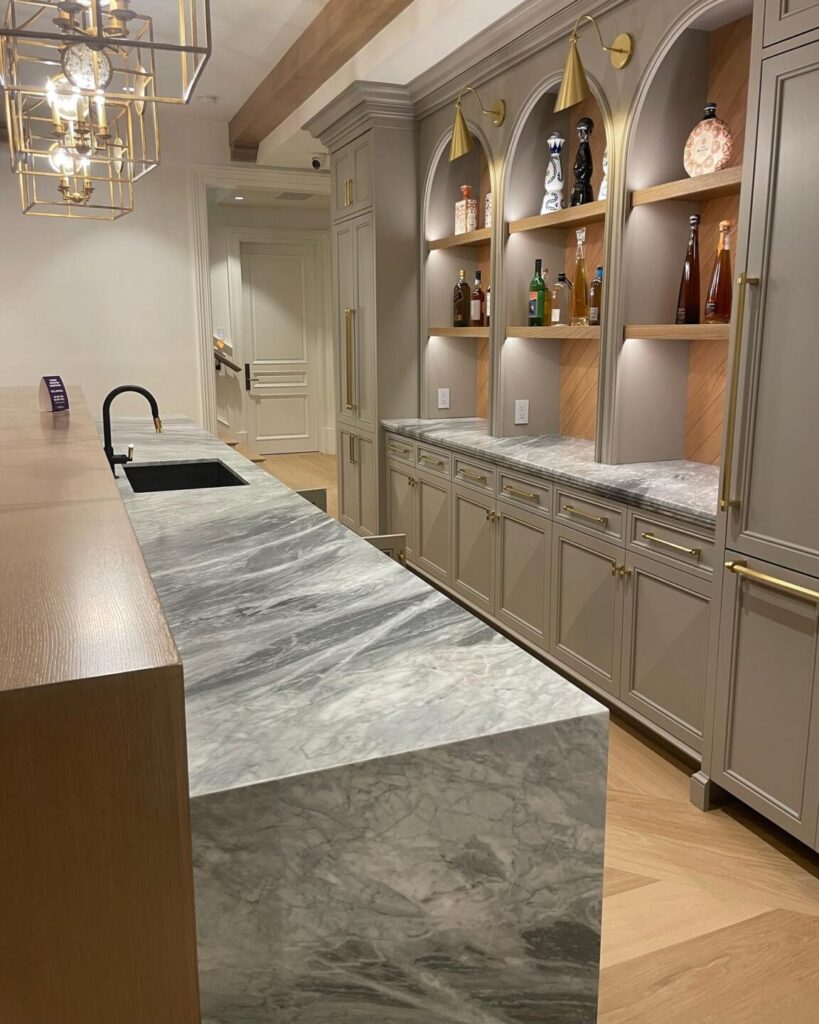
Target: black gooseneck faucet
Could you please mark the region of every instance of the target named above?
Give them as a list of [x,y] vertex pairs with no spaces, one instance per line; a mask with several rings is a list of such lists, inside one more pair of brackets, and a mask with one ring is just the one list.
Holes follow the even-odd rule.
[[133,460],[133,446],[129,446],[127,455],[115,455],[112,444],[110,410],[113,400],[122,393],[131,392],[142,395],[149,402],[156,432],[161,434],[162,426],[157,401],[149,391],[141,386],[131,385],[125,385],[114,389],[105,398],[102,411],[104,438],[103,447],[113,474],[116,478],[116,465],[124,465]]

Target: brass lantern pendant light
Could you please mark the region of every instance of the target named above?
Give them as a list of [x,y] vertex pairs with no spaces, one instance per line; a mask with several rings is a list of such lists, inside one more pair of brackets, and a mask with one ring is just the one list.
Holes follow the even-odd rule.
[[492,117],[494,126],[499,126],[503,124],[506,114],[506,105],[504,100],[499,99],[492,108],[484,108],[477,90],[470,86],[460,89],[456,102],[453,132],[449,154],[449,162],[455,161],[470,152],[473,147],[472,139],[462,111],[462,95],[467,92],[474,93],[483,114]]
[[627,33],[622,33],[617,36],[611,46],[605,44],[597,21],[592,15],[581,15],[576,22],[570,38],[570,49],[554,111],[558,112],[585,100],[590,94],[588,82],[580,56],[577,43],[580,23],[586,21],[595,25],[601,48],[610,53],[612,66],[618,71],[627,66],[633,54],[634,44],[632,37]]

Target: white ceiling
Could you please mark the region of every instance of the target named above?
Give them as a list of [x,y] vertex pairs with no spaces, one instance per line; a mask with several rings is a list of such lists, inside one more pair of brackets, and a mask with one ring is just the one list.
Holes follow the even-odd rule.
[[288,190],[234,189],[209,189],[209,200],[223,206],[236,206],[290,209],[330,209],[330,195],[318,195],[303,191]]

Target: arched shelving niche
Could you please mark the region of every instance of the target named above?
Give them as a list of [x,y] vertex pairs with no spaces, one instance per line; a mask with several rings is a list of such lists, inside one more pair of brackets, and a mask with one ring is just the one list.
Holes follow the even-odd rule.
[[[751,42],[751,0],[725,0],[721,3],[705,3],[675,35],[643,84],[627,145],[626,181],[631,208],[626,225],[623,249],[623,301],[624,341],[618,363],[617,462],[683,458],[713,464],[720,462],[725,387],[730,325],[704,324],[704,306],[715,258],[721,219],[733,223],[732,246],[735,250],[741,188]],[[717,115],[730,125],[735,137],[731,159],[724,170],[694,178],[687,177],[682,160],[687,136],[702,116],[707,100],[717,103]],[[675,326],[677,301],[692,212],[700,214],[701,324]]]
[[[485,225],[486,195],[493,191],[494,175],[485,139],[475,126],[469,124],[474,146],[469,153],[453,162],[449,161],[450,132],[440,141],[431,161],[424,194],[423,273],[425,317],[423,321],[424,339],[422,414],[430,418],[475,417],[488,418],[490,413],[490,358],[489,327],[453,328],[453,293],[461,269],[465,270],[469,285],[473,284],[476,269],[481,271],[483,291],[492,285],[492,230]],[[478,202],[478,230],[467,235],[455,235],[455,203],[461,199],[461,185],[470,185]],[[448,389],[449,408],[439,408],[439,389]]]
[[[558,73],[539,88],[523,111],[511,141],[504,186],[504,217],[509,230],[504,252],[504,300],[501,355],[500,430],[504,436],[550,434],[561,434],[595,440],[601,327],[528,327],[528,293],[536,258],[541,258],[552,288],[561,272],[574,279],[577,228],[585,227],[587,265],[590,280],[604,259],[606,202],[598,199],[603,178],[603,153],[607,149],[608,119],[595,96],[561,113],[553,112],[560,80]],[[578,147],[577,122],[587,116],[595,123],[590,139],[594,169],[592,180],[594,203],[576,207],[568,207],[574,182],[573,168]],[[565,139],[562,155],[566,209],[554,214],[540,215],[549,156],[548,137],[555,132]],[[515,401],[521,399],[529,400],[529,424],[515,425]]]

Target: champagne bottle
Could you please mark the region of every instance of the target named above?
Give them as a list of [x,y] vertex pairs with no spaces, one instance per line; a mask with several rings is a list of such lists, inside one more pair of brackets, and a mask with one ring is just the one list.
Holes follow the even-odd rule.
[[475,279],[471,295],[471,326],[484,326],[485,320],[485,296],[481,286],[481,270],[476,270],[475,275]]
[[545,299],[546,287],[542,272],[542,259],[536,259],[534,276],[530,284],[529,294],[528,321],[528,326],[544,326]]
[[461,269],[459,275],[459,280],[454,289],[453,298],[453,327],[470,327],[470,316],[471,290],[466,280],[465,270]]
[[589,307],[589,324],[593,326],[599,326],[601,323],[602,299],[603,279],[603,267],[599,265],[596,269],[596,275],[590,286]]
[[701,218],[697,213],[689,217],[690,233],[686,256],[679,293],[676,320],[676,324],[700,324],[700,281],[698,229]]
[[570,325],[571,318],[572,288],[564,273],[559,273],[552,297],[553,303],[551,321],[553,325]]
[[709,290],[705,306],[705,323],[725,324],[730,322],[732,302],[732,285],[730,243],[730,233],[731,225],[730,221],[724,220],[719,223],[720,238]]
[[586,228],[581,228],[576,231],[577,242],[575,272],[572,293],[572,306],[571,325],[576,326],[584,326],[589,324],[589,301],[585,249]]

